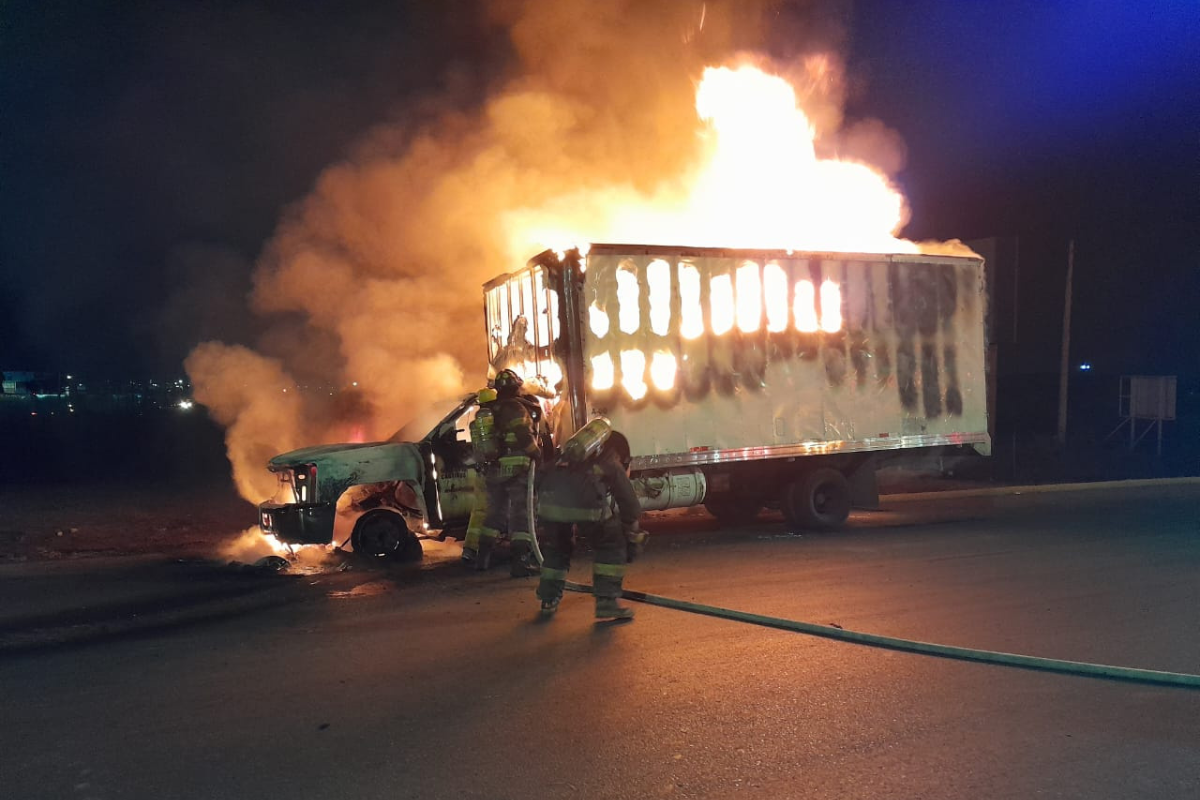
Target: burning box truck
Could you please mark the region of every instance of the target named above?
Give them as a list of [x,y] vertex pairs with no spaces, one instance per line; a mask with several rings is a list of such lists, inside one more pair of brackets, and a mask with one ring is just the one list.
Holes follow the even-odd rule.
[[[985,367],[986,336],[984,263],[978,257],[828,253],[595,244],[563,253],[543,252],[518,271],[495,278],[483,286],[491,372],[510,367],[545,389],[545,420],[558,444],[596,415],[606,416],[628,439],[632,453],[631,476],[646,511],[701,505],[722,522],[746,522],[765,508],[779,509],[791,525],[825,530],[842,526],[852,508],[877,505],[875,469],[887,457],[951,445],[989,452]],[[261,527],[287,543],[327,543],[349,539],[356,550],[375,556],[420,556],[412,528],[450,532],[465,526],[472,504],[469,426],[477,407],[470,394],[418,441],[316,447],[276,456],[270,463],[288,497],[260,506]]]

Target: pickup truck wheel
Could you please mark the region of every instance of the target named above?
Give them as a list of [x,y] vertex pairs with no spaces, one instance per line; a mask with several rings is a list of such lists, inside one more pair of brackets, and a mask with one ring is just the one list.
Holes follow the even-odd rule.
[[404,562],[418,561],[422,558],[423,552],[420,542],[408,528],[403,518],[398,514],[388,511],[376,509],[362,516],[356,524],[351,539],[355,553],[372,560],[392,560]]
[[758,516],[762,509],[762,505],[755,501],[737,497],[722,497],[708,500],[704,504],[707,511],[722,525],[735,525],[746,524],[753,521]]
[[786,488],[783,499],[785,514],[789,521],[803,528],[819,530],[830,530],[840,527],[848,518],[851,506],[850,488],[846,477],[839,471],[829,468],[819,468],[803,475]]

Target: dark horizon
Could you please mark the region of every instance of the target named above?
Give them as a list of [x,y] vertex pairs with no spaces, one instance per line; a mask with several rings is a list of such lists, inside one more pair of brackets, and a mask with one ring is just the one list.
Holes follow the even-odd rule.
[[[344,157],[371,125],[419,112],[432,94],[473,108],[510,58],[506,35],[468,2],[441,13],[410,3],[353,2],[322,10],[266,1],[248,4],[16,3],[0,29],[5,183],[0,230],[0,368],[113,376],[182,375],[182,356],[203,339],[253,343],[263,323],[244,309],[254,264],[285,210],[306,195],[322,169]],[[1200,299],[1200,54],[1200,6],[1163,2],[1134,7],[1104,2],[1016,3],[1001,9],[969,7],[943,0],[897,4],[859,2],[783,3],[776,38],[764,47],[781,56],[802,37],[840,28],[850,85],[848,119],[877,118],[904,138],[908,161],[897,177],[913,213],[901,236],[913,239],[1019,237],[1022,310],[1028,337],[1054,348],[1059,336],[1067,241],[1076,240],[1073,352],[1114,372],[1173,369],[1184,374],[1200,370],[1200,337],[1192,324]]]

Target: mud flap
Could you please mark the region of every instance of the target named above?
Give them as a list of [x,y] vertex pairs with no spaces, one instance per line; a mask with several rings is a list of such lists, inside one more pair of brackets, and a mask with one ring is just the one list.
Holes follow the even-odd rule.
[[880,506],[877,480],[876,475],[876,462],[874,458],[867,458],[852,471],[846,473],[849,486],[851,504],[852,508],[867,510],[878,510]]

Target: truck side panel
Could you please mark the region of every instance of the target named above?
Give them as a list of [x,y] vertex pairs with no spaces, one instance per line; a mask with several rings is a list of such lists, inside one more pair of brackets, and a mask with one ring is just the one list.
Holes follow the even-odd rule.
[[748,251],[667,251],[663,248],[600,246],[589,253],[583,291],[584,345],[589,414],[604,414],[630,438],[636,469],[846,451],[867,451],[946,444],[973,444],[985,453],[988,447],[985,370],[984,281],[980,258],[906,255],[771,253]]

